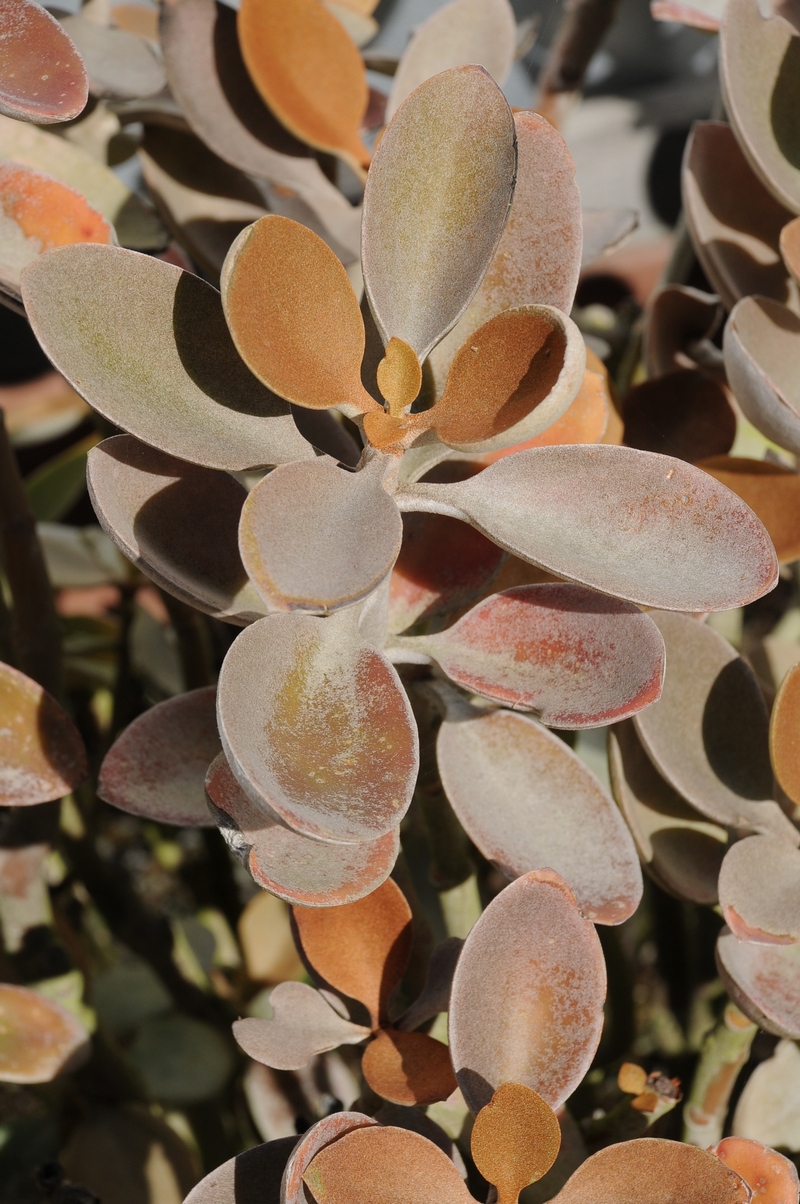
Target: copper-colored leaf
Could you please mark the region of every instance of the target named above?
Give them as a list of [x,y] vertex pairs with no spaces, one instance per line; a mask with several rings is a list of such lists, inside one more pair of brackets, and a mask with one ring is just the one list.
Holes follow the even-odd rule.
[[367,1084],[377,1094],[395,1104],[424,1107],[448,1098],[457,1088],[447,1046],[424,1033],[400,1031],[389,1028],[380,1031],[366,1049],[362,1061],[362,1073]]
[[640,604],[669,609],[704,611],[730,608],[759,596],[773,587],[778,577],[773,546],[761,523],[740,499],[696,468],[676,459],[615,446],[561,446],[526,450],[507,457],[467,481],[445,484],[423,483],[404,487],[396,497],[402,508],[431,510],[466,519],[505,549],[549,571]]
[[237,24],[242,54],[252,81],[270,109],[293,135],[319,150],[333,152],[358,171],[369,164],[369,155],[358,134],[367,103],[368,91],[364,66],[356,47],[339,21],[317,0],[243,0]]
[[4,806],[29,806],[61,798],[80,785],[87,775],[86,755],[81,738],[72,721],[57,702],[35,681],[8,665],[0,663],[0,803]]
[[725,328],[724,345],[725,364],[731,387],[746,417],[767,437],[795,452],[800,452],[800,386],[797,378],[796,365],[800,349],[800,318],[786,307],[765,297],[746,297],[736,305]]
[[228,653],[219,678],[218,713],[223,748],[239,783],[254,803],[261,800],[297,831],[335,841],[372,841],[394,829],[409,806],[418,767],[418,742],[408,700],[391,665],[386,658],[332,618],[324,619],[298,614],[271,615],[242,632]]
[[158,55],[147,41],[136,34],[87,20],[81,14],[64,18],[63,25],[83,59],[89,80],[89,89],[94,97],[122,100],[149,97],[161,91],[165,84],[165,72]]
[[762,834],[751,836],[732,845],[722,864],[719,882],[720,903],[725,920],[734,934],[741,939],[773,944],[791,944],[800,941],[800,850],[772,835]]
[[750,1187],[759,1204],[798,1204],[800,1189],[797,1169],[792,1161],[759,1142],[733,1136],[724,1139],[709,1150],[740,1176]]
[[627,446],[673,456],[690,462],[728,452],[733,444],[736,433],[736,418],[722,385],[695,369],[679,369],[636,385],[628,393],[623,401],[624,439]]
[[298,1140],[286,1166],[281,1185],[280,1204],[307,1204],[308,1200],[303,1183],[303,1177],[309,1164],[320,1151],[351,1131],[379,1125],[376,1120],[361,1113],[344,1111],[327,1116],[313,1125]]
[[216,687],[196,689],[169,699],[144,712],[118,737],[105,757],[100,772],[98,792],[105,801],[126,812],[161,822],[185,826],[213,826],[205,800],[204,779],[209,764],[220,752],[215,710]]
[[776,696],[770,720],[770,750],[773,769],[782,788],[794,803],[800,803],[800,665],[795,665],[787,673]]
[[421,362],[459,318],[476,291],[498,245],[513,191],[516,159],[513,116],[501,91],[482,68],[471,66],[451,69],[422,84],[399,110],[378,146],[367,180],[363,215],[362,256],[366,294],[384,343],[392,337],[401,338],[413,348]]
[[800,475],[788,468],[774,462],[727,456],[719,456],[700,461],[697,465],[739,495],[762,521],[773,543],[780,563],[792,562],[800,557]]
[[517,1083],[508,1083],[501,1086],[476,1117],[470,1140],[473,1158],[480,1173],[497,1188],[498,1204],[515,1204],[522,1189],[543,1177],[554,1163],[561,1144],[561,1130],[555,1113],[539,1094]]
[[236,1041],[249,1057],[274,1069],[293,1070],[306,1066],[314,1055],[336,1048],[343,1044],[358,1044],[370,1036],[370,1029],[350,1022],[333,1009],[317,990],[301,982],[283,982],[272,990],[269,1001],[274,1015],[269,1019],[250,1017],[234,1022],[233,1031]]
[[0,16],[0,113],[16,119],[43,124],[70,120],[78,116],[85,106],[88,98],[88,82],[84,65],[75,46],[58,21],[34,0],[5,0]]
[[33,990],[8,984],[0,984],[0,1082],[22,1084],[45,1083],[78,1064],[88,1056],[89,1035],[82,1024],[66,1009]]
[[238,551],[237,538],[238,522],[247,491],[228,474],[194,465],[148,446],[131,436],[114,436],[90,451],[87,463],[87,482],[93,505],[103,528],[128,559],[171,594],[208,614],[244,624],[264,614],[263,602],[248,579]]
[[504,889],[487,907],[468,936],[455,972],[449,1014],[450,1049],[458,1082],[470,1110],[477,1114],[501,1084],[512,1081],[536,1090],[552,1108],[559,1107],[581,1081],[591,1062],[601,1036],[606,985],[605,963],[594,925],[582,916],[568,887],[553,870],[530,872]]
[[506,710],[488,711],[474,708],[458,713],[455,708],[441,726],[437,743],[437,755],[443,786],[462,826],[484,856],[513,877],[550,866],[567,881],[582,912],[597,923],[620,923],[634,912],[643,894],[641,872],[632,839],[614,803],[591,772],[563,741],[530,719]]
[[186,1198],[183,1204],[279,1204],[281,1180],[288,1158],[297,1142],[296,1136],[288,1136],[256,1146],[228,1160],[207,1175],[194,1187]]
[[149,256],[96,244],[60,247],[36,259],[23,272],[22,295],[34,331],[54,364],[102,415],[144,441],[191,462],[233,471],[313,456],[312,449],[298,432],[287,406],[249,374],[228,334],[218,292],[194,275]]
[[367,1008],[375,1028],[386,1019],[389,997],[401,978],[411,951],[411,913],[402,890],[389,878],[382,886],[361,900],[341,907],[314,909],[294,908],[293,913],[302,952],[309,963],[328,985],[363,1004]]
[[696,361],[693,352],[697,345],[710,338],[716,333],[723,315],[719,297],[689,286],[672,284],[661,287],[649,303],[645,353],[649,377],[658,377],[677,370],[693,367]]
[[579,1167],[554,1199],[554,1204],[647,1204],[678,1204],[691,1200],[692,1204],[748,1204],[751,1191],[739,1176],[711,1154],[687,1144],[655,1138],[640,1138],[606,1147],[593,1155]]
[[784,945],[765,944],[741,940],[725,927],[718,938],[716,953],[718,969],[728,992],[733,1000],[752,1021],[773,1034],[795,1040],[800,1039],[800,944]]
[[781,232],[779,244],[784,263],[795,280],[800,284],[800,218],[796,218],[785,226]]

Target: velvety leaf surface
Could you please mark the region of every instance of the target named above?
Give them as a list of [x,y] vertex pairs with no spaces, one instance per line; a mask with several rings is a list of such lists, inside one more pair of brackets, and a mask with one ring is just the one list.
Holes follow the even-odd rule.
[[252,1148],[228,1160],[207,1175],[194,1187],[186,1198],[183,1204],[280,1204],[281,1178],[289,1156],[297,1142],[296,1137],[292,1136],[278,1139]]
[[772,835],[763,834],[751,836],[732,845],[723,861],[719,882],[720,903],[727,925],[738,938],[762,943],[791,944],[800,941],[800,850]]
[[469,480],[447,484],[415,484],[396,495],[403,509],[433,510],[466,519],[507,550],[558,575],[644,605],[699,611],[731,608],[772,589],[778,575],[775,554],[764,527],[742,501],[698,469],[671,458],[620,447],[563,446],[528,450],[509,456]]
[[724,344],[725,366],[732,389],[746,417],[766,436],[792,451],[800,451],[800,387],[796,372],[797,357],[800,353],[800,318],[786,307],[765,297],[747,297],[736,305],[725,328]]
[[233,1031],[236,1041],[248,1056],[261,1063],[280,1070],[294,1070],[306,1066],[314,1055],[333,1049],[343,1044],[358,1044],[370,1035],[370,1029],[352,1023],[338,1014],[313,987],[300,982],[282,982],[270,993],[270,1005],[274,1013],[271,1019],[250,1017],[233,1022]]
[[470,1140],[473,1159],[482,1176],[497,1188],[498,1204],[515,1204],[522,1189],[543,1177],[554,1163],[561,1144],[561,1132],[556,1114],[536,1092],[519,1084],[509,1083],[501,1086],[476,1118]]
[[319,1152],[346,1134],[357,1129],[377,1126],[378,1122],[362,1113],[345,1111],[329,1115],[313,1125],[298,1140],[286,1166],[281,1186],[281,1204],[307,1204],[308,1198],[304,1188],[303,1177],[310,1163]]
[[86,753],[78,730],[60,705],[35,681],[8,665],[0,663],[0,803],[4,806],[29,806],[62,798],[81,784],[87,775]]
[[465,310],[497,248],[513,193],[516,161],[514,123],[504,96],[483,68],[469,66],[452,69],[422,84],[400,109],[381,140],[370,169],[365,191],[362,232],[362,259],[366,293],[384,344],[392,337],[401,338],[413,348],[421,362]]
[[794,666],[786,675],[776,696],[770,720],[770,752],[773,769],[782,788],[793,802],[800,803],[800,666]]
[[681,369],[692,367],[695,361],[692,351],[696,344],[712,337],[718,328],[722,317],[722,308],[718,297],[689,286],[672,284],[659,288],[650,303],[646,331],[645,357],[649,377],[657,377]]
[[66,1069],[73,1068],[88,1055],[89,1035],[82,1024],[64,1008],[35,991],[19,986],[3,983],[0,987],[0,1082],[20,1084],[48,1083]]
[[738,1175],[709,1153],[684,1143],[654,1138],[640,1138],[606,1147],[593,1155],[579,1167],[554,1199],[557,1204],[644,1204],[682,1204],[690,1199],[693,1204],[748,1204],[751,1191]]
[[389,1028],[380,1031],[367,1047],[362,1058],[362,1072],[369,1088],[394,1104],[423,1107],[448,1098],[457,1088],[447,1045],[424,1033],[400,1031]]
[[582,916],[568,887],[554,871],[542,870],[518,878],[490,903],[470,932],[455,971],[449,1014],[450,1049],[459,1086],[470,1109],[476,1114],[504,1082],[516,1082],[537,1091],[553,1109],[561,1105],[580,1082],[591,1062],[600,1039],[606,984],[605,962],[594,926]]
[[800,557],[800,475],[781,465],[767,461],[727,456],[719,456],[699,461],[698,466],[734,492],[754,511],[764,525],[773,543],[780,563],[788,563]]
[[240,623],[250,622],[264,614],[264,604],[248,579],[238,551],[237,532],[242,506],[247,495],[244,487],[228,474],[194,465],[153,448],[130,436],[114,436],[91,450],[87,462],[87,482],[92,503],[103,528],[128,559],[171,594],[208,614]]
[[320,909],[293,908],[293,916],[300,945],[305,958],[326,983],[350,998],[360,1001],[367,1009],[375,1027],[387,1018],[388,998],[401,979],[411,951],[411,911],[401,890],[390,878],[381,886],[363,899],[345,906]]
[[160,260],[116,248],[87,245],[57,248],[28,265],[22,280],[23,299],[35,332],[53,363],[102,415],[149,444],[194,463],[231,470],[242,470],[312,456],[312,451],[295,426],[287,406],[266,389],[246,370],[227,333],[219,293],[195,276]]
[[145,39],[125,30],[100,24],[77,15],[65,17],[62,24],[82,57],[89,79],[89,89],[94,97],[120,100],[145,98],[161,91],[166,81],[164,69],[158,56]]
[[98,792],[105,801],[125,812],[160,822],[186,826],[213,826],[205,798],[204,781],[208,765],[221,752],[215,710],[216,688],[212,686],[191,691],[159,703],[135,719],[118,737],[105,757],[100,772]]
[[758,1025],[773,1034],[795,1040],[800,1039],[800,944],[784,945],[765,944],[740,940],[725,927],[718,938],[716,951],[717,965],[726,989],[736,1004]]
[[799,1191],[798,1173],[794,1163],[779,1153],[758,1142],[731,1135],[709,1149],[711,1152],[739,1175],[750,1187],[759,1204],[797,1204]]
[[462,826],[484,856],[512,877],[548,867],[556,870],[569,885],[583,914],[598,923],[620,923],[634,913],[642,894],[641,872],[633,842],[615,805],[597,779],[563,741],[524,716],[505,711],[465,710],[444,720],[437,739],[437,759],[445,792]]
[[736,435],[736,417],[722,385],[695,369],[679,369],[636,385],[627,394],[623,402],[624,440],[627,446],[672,456],[691,462],[728,452],[732,446]]
[[0,113],[16,119],[43,124],[70,120],[78,116],[86,105],[88,94],[88,84],[85,67],[75,46],[58,21],[34,0],[6,0],[0,15]]
[[[482,465],[486,466],[510,454],[533,447],[544,447],[568,444],[607,442],[620,443],[620,438],[604,439],[610,425],[611,412],[621,432],[622,424],[615,411],[611,400],[606,373],[593,370],[587,366],[581,387],[578,393],[560,418],[555,421],[540,434],[513,446],[481,454],[475,459]],[[587,365],[589,361],[587,348]]]
[[391,665],[383,655],[331,620],[289,614],[271,616],[244,630],[228,653],[219,678],[218,715],[223,748],[239,783],[254,803],[262,802],[298,831],[336,841],[372,841],[394,829],[409,806],[418,767],[418,743],[408,700]]

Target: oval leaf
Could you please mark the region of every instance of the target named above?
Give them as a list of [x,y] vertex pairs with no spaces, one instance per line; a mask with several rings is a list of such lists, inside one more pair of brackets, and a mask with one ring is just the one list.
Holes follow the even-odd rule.
[[83,1025],[66,1009],[33,990],[4,983],[0,985],[0,1082],[20,1084],[46,1083],[85,1060],[89,1051],[89,1036]]
[[457,1086],[449,1056],[448,1047],[425,1033],[399,1031],[389,1028],[380,1031],[366,1049],[362,1061],[362,1073],[367,1084],[375,1093],[398,1105],[424,1107],[447,1098],[455,1091]]
[[0,804],[4,806],[29,806],[60,799],[82,784],[87,774],[87,760],[82,740],[76,727],[55,699],[33,680],[9,665],[0,663]]
[[228,1160],[206,1176],[193,1188],[185,1199],[184,1204],[247,1204],[251,1201],[266,1204],[279,1204],[281,1180],[288,1158],[297,1142],[296,1136],[289,1136],[256,1146]]
[[[280,1204],[309,1204],[303,1182],[303,1177],[309,1164],[318,1152],[352,1130],[377,1126],[379,1122],[361,1113],[344,1111],[327,1116],[313,1125],[298,1140],[286,1166],[281,1185]],[[265,1204],[273,1204],[270,1200]]]
[[754,835],[736,843],[728,850],[722,865],[719,883],[720,902],[725,920],[734,934],[741,939],[763,943],[790,944],[800,941],[800,850],[771,835]]
[[746,1204],[750,1199],[750,1190],[737,1174],[707,1152],[681,1142],[652,1138],[640,1138],[606,1147],[588,1158],[573,1174],[554,1200],[554,1204],[597,1204],[601,1201],[617,1204],[640,1204],[644,1201],[658,1200],[668,1204],[691,1200],[693,1204]]
[[88,82],[85,67],[75,46],[58,21],[34,0],[4,0],[0,18],[0,113],[19,120],[45,124],[75,119],[85,107],[88,97]]
[[760,1204],[798,1204],[800,1189],[797,1168],[788,1158],[758,1142],[732,1136],[724,1139],[708,1151],[719,1158],[747,1183]]
[[370,1036],[370,1029],[351,1023],[336,1012],[315,989],[301,982],[282,982],[271,991],[269,1001],[274,1015],[269,1019],[250,1017],[233,1022],[233,1031],[236,1041],[248,1056],[265,1065],[282,1070],[295,1070],[306,1066],[316,1054],[334,1049],[343,1044],[358,1044]]
[[732,389],[746,417],[767,437],[794,452],[800,451],[800,391],[795,368],[800,349],[800,318],[784,306],[765,297],[747,297],[736,305],[726,326],[724,340],[725,366]]
[[145,39],[125,30],[104,25],[77,15],[63,18],[63,26],[82,57],[89,79],[89,89],[94,97],[122,100],[148,97],[160,92],[165,86],[165,73],[158,55]]
[[773,543],[780,563],[787,563],[800,558],[800,475],[782,465],[767,461],[728,456],[720,456],[699,461],[697,465],[734,492],[754,511],[764,525]]
[[800,1039],[800,944],[784,945],[772,945],[740,940],[725,927],[718,937],[716,951],[717,965],[725,986],[732,999],[752,1021],[773,1034],[795,1040]]
[[555,1162],[561,1143],[561,1131],[557,1117],[548,1104],[534,1091],[519,1084],[509,1083],[501,1086],[476,1118],[470,1140],[473,1158],[480,1173],[497,1188],[498,1204],[515,1204],[522,1189],[543,1177]]
[[795,280],[800,284],[800,218],[796,218],[785,226],[781,232],[779,244],[784,263]]
[[800,665],[792,667],[786,675],[776,696],[770,720],[770,750],[773,769],[782,788],[795,804],[800,804],[800,759],[797,754],[800,743]]

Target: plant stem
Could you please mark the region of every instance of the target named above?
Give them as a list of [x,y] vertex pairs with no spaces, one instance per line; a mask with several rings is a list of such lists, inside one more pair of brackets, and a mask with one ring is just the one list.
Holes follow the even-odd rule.
[[737,1078],[748,1058],[757,1027],[732,1003],[727,1004],[722,1021],[705,1039],[689,1097],[684,1108],[684,1142],[705,1148],[715,1144],[722,1138],[730,1097]]
[[539,79],[539,96],[536,109],[552,123],[558,126],[559,98],[572,95],[580,91],[589,64],[616,16],[621,0],[566,0],[562,19]]

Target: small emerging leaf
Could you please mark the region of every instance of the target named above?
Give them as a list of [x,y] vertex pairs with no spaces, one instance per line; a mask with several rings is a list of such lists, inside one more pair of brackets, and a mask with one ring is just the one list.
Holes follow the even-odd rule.
[[501,1086],[476,1117],[470,1140],[473,1158],[480,1173],[497,1188],[498,1204],[515,1204],[522,1189],[543,1177],[554,1163],[561,1144],[561,1132],[558,1120],[552,1109],[535,1091],[516,1083],[508,1083]]

